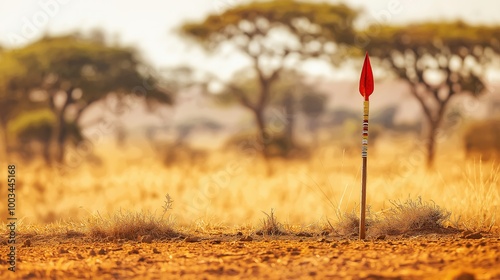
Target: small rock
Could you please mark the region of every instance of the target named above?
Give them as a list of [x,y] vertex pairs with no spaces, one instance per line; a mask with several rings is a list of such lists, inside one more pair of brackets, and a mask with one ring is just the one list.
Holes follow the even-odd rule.
[[317,272],[315,271],[311,271],[308,273],[310,277],[311,275],[313,277],[317,275]]
[[127,253],[129,254],[139,254],[139,253],[138,249],[132,249],[132,250]]
[[84,257],[79,253],[75,256],[80,260],[84,259]]
[[467,231],[463,231],[461,237],[462,238],[467,238],[465,237],[473,233],[472,231],[466,230]]
[[31,241],[32,240],[29,239],[25,240],[25,241],[23,245],[23,247],[31,247]]
[[153,239],[153,237],[149,235],[145,235],[144,237],[143,235],[140,241],[140,242],[145,243],[152,243]]
[[183,240],[186,242],[200,242],[201,240],[200,238],[196,237],[187,237]]
[[305,232],[300,232],[296,234],[296,236],[303,237],[312,237],[312,234]]
[[142,256],[138,259],[139,262],[143,262],[147,259],[143,256]]
[[323,236],[329,236],[330,234],[330,232],[328,231],[324,231],[320,234]]
[[239,233],[238,231],[236,235],[239,236],[243,236],[243,234],[240,230]]
[[211,244],[221,244],[222,241],[220,240],[215,240],[211,241]]
[[153,253],[156,254],[160,254],[160,252],[157,248],[153,248]]
[[67,249],[61,248],[59,250],[60,255],[61,254],[69,253],[69,251]]
[[97,254],[93,248],[89,253],[91,257],[92,256],[96,256]]
[[450,279],[454,280],[475,280],[475,275],[468,272],[461,272]]
[[253,241],[253,238],[250,236],[245,236],[247,237],[242,237],[240,240],[240,241],[247,242]]
[[475,233],[472,233],[465,236],[465,239],[480,239],[484,236],[479,232]]
[[99,255],[106,255],[107,253],[107,251],[103,248],[101,248],[98,252]]
[[294,250],[289,253],[293,256],[295,256],[300,255],[301,251],[299,250]]
[[375,239],[378,240],[385,240],[386,239],[386,235],[380,235]]

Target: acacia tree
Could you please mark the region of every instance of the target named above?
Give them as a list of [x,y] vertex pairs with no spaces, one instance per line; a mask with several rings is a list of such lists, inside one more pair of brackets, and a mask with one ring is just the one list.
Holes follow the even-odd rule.
[[471,26],[461,22],[445,23],[432,23],[413,24],[406,26],[384,26],[372,29],[376,31],[369,39],[366,48],[372,57],[378,57],[383,65],[399,78],[407,82],[411,93],[418,101],[423,111],[428,127],[426,143],[427,155],[427,167],[432,168],[434,162],[436,147],[436,138],[451,100],[460,93],[469,94],[476,97],[485,91],[484,73],[488,65],[498,54],[500,45],[499,41],[500,29],[495,27]]
[[0,158],[8,159],[9,155],[9,151],[8,147],[10,136],[8,132],[8,123],[21,112],[29,110],[37,109],[41,106],[27,101],[28,97],[27,93],[30,86],[24,83],[24,79],[30,70],[29,65],[23,65],[15,56],[13,52],[5,49],[0,49],[0,148]]
[[324,113],[325,105],[327,97],[316,88],[315,82],[305,75],[293,70],[285,70],[280,75],[280,77],[272,87],[272,91],[274,95],[271,101],[271,106],[275,106],[279,108],[283,108],[283,114],[286,121],[284,124],[284,137],[285,151],[290,151],[296,147],[295,135],[296,127],[296,118],[298,113],[302,113],[307,118],[309,131],[313,134],[314,140],[314,146],[317,146],[316,135],[314,127],[319,116]]
[[162,103],[170,104],[172,100],[168,92],[159,88],[157,79],[141,69],[142,64],[132,49],[108,46],[101,42],[89,40],[78,36],[48,37],[20,49],[12,50],[12,56],[29,71],[22,78],[18,78],[19,89],[24,97],[37,90],[39,96],[45,96],[46,104],[54,113],[56,120],[53,136],[57,145],[56,160],[60,162],[63,160],[65,144],[68,133],[66,123],[77,125],[81,116],[90,105],[103,98],[112,92],[120,94],[134,94],[143,96],[150,100],[156,100]]
[[[324,105],[327,97],[316,89],[313,81],[308,80],[308,77],[294,70],[283,69],[280,74],[279,78],[273,83],[270,89],[272,93],[266,106],[266,108],[275,110],[272,114],[275,120],[279,122],[278,127],[274,121],[273,132],[274,136],[266,142],[266,148],[274,147],[274,153],[268,152],[268,156],[289,156],[291,152],[300,147],[295,140],[296,136],[297,114],[302,113],[308,120],[308,126],[312,134],[316,133],[312,127],[315,123],[317,119],[324,111]],[[243,95],[251,99],[253,94],[258,91],[258,87],[253,76],[247,74],[251,71],[247,71],[243,70],[236,73],[230,83],[227,89],[216,94],[214,98],[219,105],[225,105],[240,101],[239,96]]]
[[2,147],[0,157],[6,159],[8,155],[7,146],[8,135],[7,130],[7,124],[14,112],[17,104],[21,98],[19,91],[15,89],[18,88],[18,80],[26,74],[26,69],[14,59],[7,52],[0,50],[0,146]]
[[345,44],[351,44],[355,38],[352,24],[358,13],[344,5],[312,2],[301,2],[290,0],[277,0],[265,2],[257,1],[232,7],[220,14],[214,14],[210,15],[200,22],[184,24],[181,29],[182,33],[194,39],[208,50],[214,52],[229,46],[248,59],[250,67],[253,71],[257,88],[250,96],[237,85],[229,82],[224,85],[230,89],[241,105],[253,113],[263,148],[263,155],[267,158],[266,142],[270,135],[266,132],[265,115],[265,110],[272,96],[272,86],[277,80],[281,72],[295,63],[311,58],[333,59],[343,49]]

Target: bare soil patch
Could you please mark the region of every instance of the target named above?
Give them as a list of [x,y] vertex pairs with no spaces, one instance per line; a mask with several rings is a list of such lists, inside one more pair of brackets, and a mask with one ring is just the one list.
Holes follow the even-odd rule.
[[202,237],[182,237],[160,240],[143,237],[136,241],[119,239],[107,240],[96,240],[77,234],[58,236],[21,235],[18,239],[17,260],[17,272],[9,272],[6,256],[8,248],[3,239],[0,249],[0,279],[314,279],[500,279],[500,237],[496,234],[475,233],[443,234],[427,234],[419,236],[381,236],[377,239],[362,241],[331,236],[301,233],[296,235],[272,236],[213,235]]

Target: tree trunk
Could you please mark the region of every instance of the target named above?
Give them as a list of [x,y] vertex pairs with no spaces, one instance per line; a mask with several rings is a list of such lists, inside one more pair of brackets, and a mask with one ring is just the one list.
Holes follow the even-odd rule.
[[427,158],[426,165],[429,170],[433,168],[434,166],[435,155],[436,145],[436,137],[439,125],[433,121],[429,121],[429,130],[427,140]]
[[51,163],[50,146],[50,141],[43,143],[43,156],[44,160],[47,165],[51,165],[52,161]]
[[313,147],[316,148],[319,146],[319,137],[317,129],[318,123],[317,125],[318,120],[317,117],[309,117],[308,124],[308,128],[311,134],[312,139]]
[[259,135],[259,139],[262,150],[262,154],[266,160],[269,158],[268,149],[267,147],[269,139],[268,135],[266,131],[265,122],[264,117],[263,110],[257,109],[253,111],[254,115],[257,125]]
[[57,119],[57,126],[58,128],[56,138],[56,146],[57,148],[56,159],[58,163],[62,163],[64,159],[65,149],[65,143],[67,131],[65,122],[64,117],[64,115],[65,111],[61,111]]
[[294,139],[294,125],[295,127],[294,116],[295,114],[293,105],[294,103],[293,97],[290,93],[285,97],[284,104],[286,121],[285,126],[285,134],[286,146],[284,152],[286,156],[288,156],[290,151],[293,149],[295,144]]
[[427,169],[433,169],[434,165],[436,150],[436,138],[438,134],[442,121],[444,114],[446,110],[448,101],[442,103],[440,108],[435,119],[428,117],[429,125],[429,129],[427,143]]
[[[56,126],[54,131],[55,133],[56,157],[56,161],[59,163],[63,163],[65,154],[65,144],[67,136],[67,128],[65,120],[65,114],[68,107],[73,101],[72,97],[72,93],[75,87],[70,87],[67,91],[65,91],[66,95],[66,99],[64,104],[59,111],[53,103],[51,107],[56,113]],[[52,99],[52,103],[55,101]]]

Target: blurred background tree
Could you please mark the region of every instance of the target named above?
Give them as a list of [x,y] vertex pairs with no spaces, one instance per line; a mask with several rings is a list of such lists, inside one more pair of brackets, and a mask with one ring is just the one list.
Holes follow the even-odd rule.
[[15,113],[21,100],[23,99],[20,81],[27,72],[26,67],[19,63],[12,55],[12,54],[0,48],[0,145],[2,148],[0,152],[0,157],[4,159],[8,159],[8,148],[7,150],[8,138],[7,125],[9,121]]
[[[265,131],[270,134],[265,144],[267,156],[289,157],[295,152],[300,153],[300,151],[305,152],[305,147],[297,142],[297,121],[301,115],[307,118],[309,131],[313,139],[317,140],[316,133],[317,120],[325,111],[326,103],[328,99],[326,94],[320,93],[313,83],[307,80],[308,76],[293,70],[283,69],[275,82],[271,85],[270,90],[271,94],[266,108],[275,110],[263,114],[263,118],[272,123],[272,128],[269,124]],[[217,103],[222,105],[237,103],[241,102],[241,95],[244,99],[254,101],[258,87],[253,76],[251,71],[243,70],[235,74],[232,81],[229,82],[230,86],[223,91],[213,95]],[[236,135],[236,139],[231,139],[228,141],[233,143],[242,140],[240,135]],[[318,143],[314,140],[314,144]]]
[[405,26],[381,26],[369,28],[375,32],[362,31],[370,36],[366,48],[371,56],[377,57],[381,60],[380,65],[391,71],[395,76],[407,82],[411,93],[418,101],[423,111],[427,124],[427,135],[426,139],[427,155],[427,166],[431,168],[434,162],[436,150],[436,138],[451,100],[460,93],[468,94],[476,97],[485,91],[485,70],[500,53],[500,30],[496,27],[474,26],[458,21],[456,22],[432,22],[416,24]]
[[[194,46],[203,46],[211,56],[222,55],[243,62],[229,79],[221,79],[223,70],[200,76],[201,65],[166,68],[160,72],[151,70],[136,50],[111,43],[101,30],[93,30],[85,35],[78,33],[65,36],[45,37],[16,49],[0,48],[0,141],[2,158],[15,150],[29,158],[34,154],[32,143],[41,144],[43,159],[63,161],[66,146],[76,146],[84,140],[82,117],[96,103],[104,104],[101,113],[113,116],[117,143],[123,146],[131,126],[122,117],[133,99],[153,110],[159,105],[172,104],[177,92],[208,92],[210,98],[230,104],[239,104],[249,113],[253,122],[248,125],[257,131],[243,132],[247,138],[252,135],[253,142],[266,159],[272,156],[290,157],[296,151],[321,145],[318,135],[331,134],[330,144],[339,146],[331,139],[351,143],[357,153],[360,116],[353,107],[344,106],[351,90],[344,85],[353,81],[324,83],[313,82],[308,62],[321,62],[338,67],[348,77],[351,64],[358,72],[359,47],[368,50],[380,72],[404,81],[422,109],[426,125],[397,123],[402,111],[399,101],[386,102],[383,108],[374,110],[372,138],[390,131],[406,132],[426,128],[427,166],[432,167],[436,152],[436,141],[442,128],[446,128],[449,114],[460,117],[451,100],[458,95],[480,96],[487,86],[486,73],[499,57],[499,28],[495,26],[475,26],[460,22],[428,22],[406,25],[372,26],[363,30],[355,30],[354,23],[360,13],[346,5],[286,0],[244,2],[227,7],[225,11],[208,15],[198,22],[184,22],[180,28],[182,39],[194,39]],[[188,112],[175,126],[167,121],[147,123],[147,139],[161,147],[168,146],[167,157],[175,161],[175,151],[193,144],[201,131],[226,134],[225,120],[205,119],[204,113],[191,119]],[[165,109],[162,116],[174,116],[174,110]],[[335,108],[327,108],[333,103],[328,99],[335,93]],[[360,46],[359,36],[367,38],[366,45]],[[476,146],[482,141],[463,139]],[[311,143],[300,142],[310,135]],[[207,108],[216,114],[220,108]],[[320,76],[322,82],[328,79]]]
[[[2,93],[8,97],[2,99],[3,104],[12,108],[32,106],[49,108],[55,118],[50,123],[46,121],[38,123],[50,131],[51,137],[56,144],[55,159],[59,162],[63,161],[66,142],[70,135],[76,136],[71,130],[81,131],[78,123],[81,116],[90,105],[102,99],[111,93],[122,95],[132,95],[166,104],[172,104],[171,93],[159,87],[158,79],[146,70],[133,49],[106,45],[102,42],[74,35],[55,37],[46,37],[25,47],[7,52],[2,58],[1,65],[7,68],[0,68],[0,84],[3,88]],[[2,111],[2,120],[4,129],[12,113],[13,109]],[[15,102],[17,106],[9,106]],[[45,158],[50,159],[46,153]]]
[[344,5],[286,0],[261,2],[261,1],[238,5],[230,8],[221,14],[213,14],[208,16],[201,22],[183,24],[181,29],[183,33],[194,39],[208,50],[214,52],[228,46],[232,47],[237,53],[241,54],[249,60],[255,77],[256,90],[249,97],[245,91],[233,83],[224,83],[225,87],[229,88],[242,105],[252,112],[258,129],[263,156],[268,158],[267,140],[270,136],[266,130],[265,110],[273,95],[272,86],[278,79],[281,72],[287,68],[296,67],[299,62],[311,58],[321,58],[333,61],[338,61],[338,57],[347,44],[353,43],[354,37],[353,23],[358,13]]

